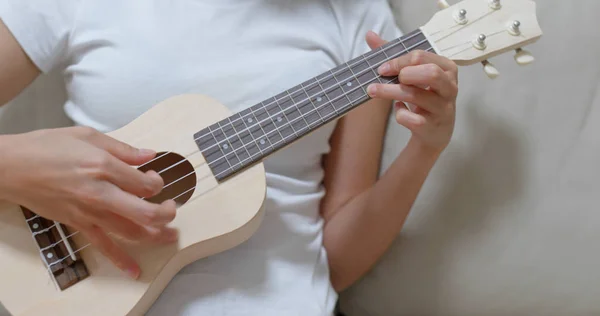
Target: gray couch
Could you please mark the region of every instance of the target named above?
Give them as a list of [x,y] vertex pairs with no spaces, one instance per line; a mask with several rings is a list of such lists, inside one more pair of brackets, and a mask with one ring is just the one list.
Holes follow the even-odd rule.
[[[539,42],[527,48],[538,58],[535,63],[526,67],[516,66],[511,54],[492,59],[502,74],[495,81],[487,80],[479,65],[461,69],[456,133],[452,143],[431,174],[401,234],[388,254],[363,280],[342,295],[341,308],[350,316],[383,315],[504,316],[567,316],[600,315],[600,158],[600,36],[598,25],[600,0],[537,0],[538,20],[545,34]],[[424,23],[436,10],[435,1],[392,0],[400,27],[407,31]],[[384,167],[390,164],[408,137],[403,129],[391,123],[384,158]]]
[[[457,126],[453,141],[431,174],[400,236],[382,260],[363,280],[341,295],[341,308],[348,316],[387,315],[413,315],[476,316],[514,315],[575,316],[600,315],[600,253],[600,96],[600,37],[597,25],[600,0],[538,1],[538,17],[545,36],[528,49],[538,58],[532,66],[520,67],[515,64],[510,53],[493,59],[502,74],[494,82],[486,78],[479,65],[461,68]],[[40,79],[0,115],[0,132],[19,132],[34,128],[60,126],[70,123],[59,110],[63,93],[61,83],[52,75]],[[435,0],[391,0],[400,25],[406,32],[426,22],[436,10]],[[396,124],[390,124],[383,161],[384,168],[390,164],[407,140],[408,133]]]

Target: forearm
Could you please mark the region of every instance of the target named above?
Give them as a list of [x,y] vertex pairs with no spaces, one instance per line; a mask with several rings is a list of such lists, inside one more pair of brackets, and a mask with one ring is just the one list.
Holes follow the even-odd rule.
[[6,173],[8,162],[8,146],[7,142],[8,142],[10,136],[4,135],[0,135],[0,200],[6,199],[7,190],[6,183],[7,178]]
[[354,282],[373,266],[378,259],[386,251],[400,231],[411,208],[420,190],[439,154],[421,147],[415,141],[410,141],[402,152],[375,185],[354,197],[336,210],[335,215],[328,219],[324,231],[324,244],[327,250],[329,262],[331,269],[331,279],[337,291],[341,291]]

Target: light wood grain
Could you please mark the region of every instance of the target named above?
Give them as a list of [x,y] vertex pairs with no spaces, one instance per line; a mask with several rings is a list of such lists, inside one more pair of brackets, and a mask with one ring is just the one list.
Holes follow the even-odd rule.
[[[464,0],[436,13],[421,29],[435,49],[436,53],[452,60],[458,65],[471,65],[535,42],[543,35],[538,22],[536,12],[536,4],[531,0],[502,0],[500,9],[495,10],[490,7],[490,0]],[[481,34],[486,35],[486,48],[482,50],[476,49],[472,42]],[[456,22],[454,16],[457,11],[462,9],[466,10],[467,23],[463,25]],[[519,20],[521,33],[517,36],[511,34],[508,30],[509,25],[515,20]]]
[[[188,157],[193,166],[199,166],[196,172],[199,182],[192,198],[178,210],[177,216],[171,225],[180,231],[180,239],[177,245],[161,246],[137,245],[120,241],[141,265],[142,274],[139,280],[131,280],[115,267],[93,247],[82,250],[82,256],[92,275],[64,291],[57,290],[43,262],[19,206],[0,200],[0,281],[0,300],[13,315],[141,315],[148,309],[171,279],[181,268],[197,259],[227,250],[240,244],[255,232],[261,221],[266,190],[266,183],[263,164],[257,164],[244,172],[220,184],[216,182],[194,142],[193,133],[231,114],[226,108],[208,97],[196,95],[185,95],[172,98],[159,104],[122,129],[109,133],[113,137],[138,147],[151,148],[158,151],[172,151]],[[74,248],[85,245],[86,241],[79,237]]]

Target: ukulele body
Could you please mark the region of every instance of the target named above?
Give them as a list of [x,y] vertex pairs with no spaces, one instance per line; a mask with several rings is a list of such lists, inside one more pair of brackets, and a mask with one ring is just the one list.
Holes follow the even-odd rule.
[[[266,193],[266,181],[263,164],[258,163],[226,181],[218,183],[207,165],[194,140],[194,133],[230,115],[229,109],[210,98],[199,95],[181,95],[161,102],[126,126],[107,135],[139,148],[149,148],[161,152],[171,152],[171,159],[186,157],[185,162],[170,170],[170,179],[179,179],[195,169],[194,173],[183,181],[177,182],[169,188],[184,193],[186,185],[196,186],[191,191],[183,195],[186,201],[178,207],[176,219],[169,225],[179,230],[180,237],[178,243],[167,245],[134,244],[123,240],[116,240],[139,262],[142,272],[138,280],[131,280],[91,245],[76,253],[78,262],[67,259],[53,265],[58,260],[59,245],[42,250],[47,244],[40,246],[33,233],[46,227],[37,219],[27,221],[22,207],[0,200],[0,301],[12,315],[60,315],[64,316],[127,315],[142,315],[147,311],[177,272],[193,261],[233,248],[248,239],[257,229],[262,219],[264,201]],[[83,264],[87,275],[62,290],[57,283],[57,278],[63,281],[74,273],[79,277],[82,270],[69,270],[68,264],[73,262]],[[72,231],[64,231],[74,251],[87,244],[87,240],[77,234],[71,237]],[[46,260],[52,267],[47,268]]]

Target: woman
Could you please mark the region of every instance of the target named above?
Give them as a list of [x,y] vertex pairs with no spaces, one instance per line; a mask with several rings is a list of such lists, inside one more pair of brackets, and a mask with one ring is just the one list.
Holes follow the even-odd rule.
[[[140,273],[135,261],[112,243],[105,233],[112,232],[130,239],[172,243],[178,236],[166,226],[176,215],[174,203],[152,204],[138,198],[157,193],[164,184],[156,173],[144,174],[128,166],[146,163],[156,155],[150,150],[134,148],[103,135],[130,122],[155,104],[176,94],[191,93],[210,95],[237,112],[349,60],[400,36],[386,1],[320,0],[216,0],[149,1],[85,0],[18,1],[0,0],[0,105],[12,99],[40,74],[57,68],[63,73],[68,93],[65,111],[79,127],[0,136],[0,198],[29,207],[43,217],[61,221],[81,231],[122,270],[135,279]],[[256,234],[237,248],[193,263],[178,274],[151,309],[148,315],[321,315],[333,312],[337,294],[365,274],[387,249],[399,231],[430,169],[452,137],[458,70],[450,60],[427,52],[401,56],[378,69],[381,75],[399,76],[400,84],[373,84],[368,90],[372,100],[265,161],[268,189],[264,222]],[[394,108],[396,121],[411,131],[412,137],[405,148],[381,178],[377,178],[384,131],[392,100],[400,100]],[[403,102],[416,106],[408,111]]]

